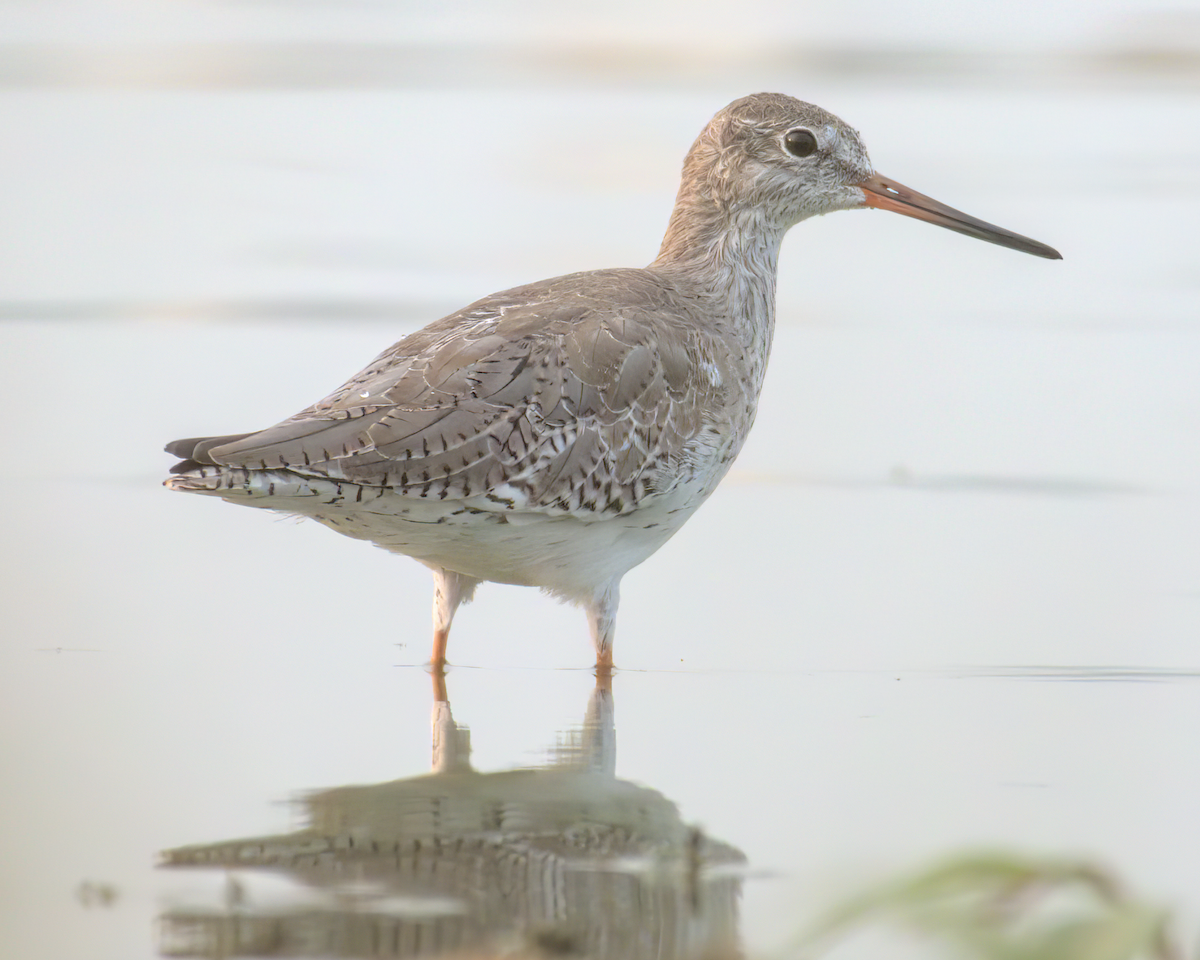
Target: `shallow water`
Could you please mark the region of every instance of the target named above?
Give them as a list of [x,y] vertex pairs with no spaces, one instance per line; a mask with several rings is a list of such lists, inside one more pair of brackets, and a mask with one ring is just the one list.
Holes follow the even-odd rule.
[[[528,33],[480,8],[471,23],[368,4],[347,8],[113,6],[112,17],[55,19],[12,5],[0,105],[11,148],[0,153],[0,377],[6,570],[3,582],[0,942],[7,957],[382,955],[535,945],[549,952],[673,956],[736,940],[751,956],[776,952],[821,910],[865,884],[958,850],[982,847],[1091,858],[1195,925],[1200,897],[1199,784],[1194,731],[1200,728],[1200,333],[1194,226],[1200,216],[1200,47],[1195,20],[1120,4],[1008,6],[971,25],[932,5],[913,22],[856,31],[847,14],[751,3],[728,31],[698,13],[681,32],[656,13],[631,34],[527,4]],[[734,96],[773,87],[822,104],[863,130],[879,170],[957,207],[1059,247],[1066,260],[1047,263],[881,213],[833,216],[797,227],[782,251],[778,334],[756,430],[724,487],[671,543],[625,580],[612,691],[595,690],[583,616],[528,590],[488,585],[456,621],[444,691],[419,665],[428,655],[430,585],[423,567],[311,526],[161,490],[166,439],[269,425],[322,395],[403,333],[494,289],[571,270],[649,261],[666,222],[682,154],[709,115]],[[1046,25],[1036,42],[1021,25],[1036,9]]]

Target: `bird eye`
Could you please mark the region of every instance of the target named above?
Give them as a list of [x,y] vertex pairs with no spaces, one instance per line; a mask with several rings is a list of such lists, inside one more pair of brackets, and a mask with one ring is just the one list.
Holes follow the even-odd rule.
[[788,132],[784,139],[784,144],[788,152],[798,157],[806,157],[812,154],[817,148],[817,142],[813,133],[806,129],[796,129]]

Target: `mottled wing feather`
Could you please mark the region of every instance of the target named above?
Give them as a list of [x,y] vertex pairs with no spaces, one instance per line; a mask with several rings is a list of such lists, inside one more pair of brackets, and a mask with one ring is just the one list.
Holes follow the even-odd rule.
[[276,426],[204,450],[214,463],[253,469],[285,468],[389,487],[409,496],[478,500],[533,510],[627,512],[658,490],[665,477],[682,477],[677,462],[701,429],[701,411],[722,409],[715,380],[699,373],[700,361],[679,321],[681,305],[661,310],[662,288],[645,283],[643,271],[606,271],[574,276],[499,294],[421,330],[390,348],[330,396]]

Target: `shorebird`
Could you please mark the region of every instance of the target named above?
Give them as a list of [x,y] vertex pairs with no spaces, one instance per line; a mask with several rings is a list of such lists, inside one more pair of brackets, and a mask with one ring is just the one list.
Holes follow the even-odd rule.
[[736,100],[714,115],[686,155],[677,199],[658,257],[644,269],[595,269],[494,293],[396,342],[329,396],[274,426],[252,433],[178,440],[165,448],[180,459],[165,486],[318,520],[336,531],[415,558],[434,572],[432,665],[442,668],[454,612],[485,581],[534,586],[585,608],[599,670],[611,670],[619,585],[623,576],[661,547],[712,493],[737,456],[753,423],[773,335],[778,251],[787,229],[810,216],[863,207],[889,210],[1036,256],[1062,259],[1052,248],[952,209],[875,172],[858,133],[834,115],[785,95],[764,93]]

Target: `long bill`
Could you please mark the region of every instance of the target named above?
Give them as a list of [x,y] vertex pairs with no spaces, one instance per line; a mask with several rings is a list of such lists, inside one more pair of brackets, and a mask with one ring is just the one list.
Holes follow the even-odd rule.
[[937,225],[975,238],[1048,259],[1062,259],[1061,254],[1047,245],[970,216],[900,184],[893,180],[878,175],[874,175],[854,185],[861,189],[865,198],[865,206],[892,211]]

